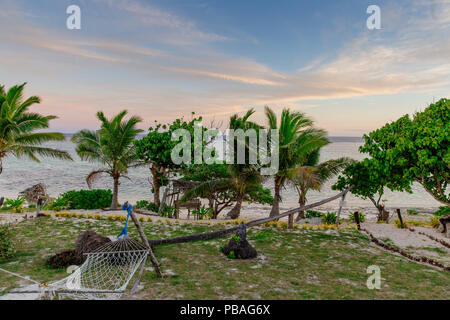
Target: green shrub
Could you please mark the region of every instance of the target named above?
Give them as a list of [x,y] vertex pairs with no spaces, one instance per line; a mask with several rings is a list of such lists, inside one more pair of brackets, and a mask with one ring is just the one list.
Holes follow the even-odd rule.
[[325,215],[321,212],[313,210],[306,210],[306,214],[305,217],[308,218],[312,218],[317,217],[315,218],[320,218]]
[[231,238],[232,240],[238,243],[240,242],[240,237],[236,235],[232,235]]
[[11,229],[11,226],[6,224],[7,225],[0,225],[0,260],[9,258],[13,256],[15,250],[13,241],[13,237]]
[[[402,224],[401,224],[399,219],[396,219],[395,218],[394,223],[397,228],[402,228]],[[406,224],[407,223],[403,222],[403,227],[406,227]]]
[[230,251],[229,255],[228,253],[228,258],[232,259],[236,259],[236,255],[235,255],[234,251]]
[[409,215],[417,215],[420,213],[416,210],[409,209],[405,212]]
[[6,199],[3,204],[2,209],[7,210],[11,210],[17,213],[21,213],[24,211],[23,204],[25,203],[26,199],[23,197],[17,197],[17,199]]
[[98,209],[108,207],[110,206],[112,199],[112,194],[111,190],[97,189],[92,190],[72,190],[62,194],[55,200],[46,207],[51,210],[74,209]]
[[450,206],[441,206],[435,213],[434,211],[434,215],[437,216],[441,217],[445,216],[450,215]]
[[[356,213],[350,213],[349,218],[350,222],[356,223],[355,214]],[[365,221],[366,217],[366,215],[360,212],[358,212],[359,214],[359,218],[361,223]]]
[[136,208],[140,209],[144,209],[155,212],[158,212],[159,208],[154,202],[152,202],[145,200],[140,200],[136,202]]
[[175,207],[171,206],[165,205],[162,210],[161,214],[159,214],[163,217],[172,217],[172,216],[175,211]]
[[436,229],[439,228],[440,224],[438,216],[434,216],[430,218],[429,225],[434,228]]
[[192,210],[192,214],[198,216],[199,219],[203,219],[204,217],[211,218],[213,213],[211,208],[207,208],[204,206],[203,206],[199,209],[201,210]]
[[327,214],[323,215],[322,218],[322,222],[326,224],[335,224],[337,219],[337,216],[335,212],[327,212]]

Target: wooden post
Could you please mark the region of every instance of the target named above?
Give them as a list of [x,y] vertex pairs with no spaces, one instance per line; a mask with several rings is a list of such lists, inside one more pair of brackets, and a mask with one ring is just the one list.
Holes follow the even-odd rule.
[[132,210],[130,214],[130,215],[136,227],[144,245],[147,246],[147,247],[149,251],[148,255],[150,256],[150,259],[154,267],[157,277],[162,278],[162,275],[160,267],[158,262],[155,256],[149,243],[147,238],[144,233],[140,223],[135,214]]
[[359,230],[361,229],[360,224],[360,218],[359,211],[355,211],[354,213],[354,217],[357,225],[357,229]]
[[339,208],[336,220],[336,225],[339,225],[339,221],[342,208],[343,207],[346,195],[346,194],[345,192],[342,196],[339,206]]
[[400,209],[396,209],[396,212],[400,222],[401,228],[402,229],[405,227],[403,223],[403,220],[401,215],[401,211]]

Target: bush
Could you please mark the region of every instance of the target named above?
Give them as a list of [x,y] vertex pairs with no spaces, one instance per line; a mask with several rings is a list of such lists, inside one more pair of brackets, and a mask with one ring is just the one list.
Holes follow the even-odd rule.
[[[395,226],[398,228],[402,228],[402,224],[401,224],[399,219],[395,219],[394,222]],[[407,226],[405,222],[403,222],[403,228],[405,228]]]
[[440,225],[439,218],[438,216],[434,216],[430,218],[429,225],[434,228],[436,229],[439,228]]
[[207,208],[204,206],[203,206],[199,209],[201,210],[192,210],[192,214],[198,217],[198,219],[203,219],[204,217],[211,218],[213,213],[211,208]]
[[409,209],[405,212],[409,215],[417,215],[420,213],[416,210]]
[[320,218],[325,215],[321,212],[313,210],[306,210],[306,214],[305,217],[308,218],[312,218],[317,217],[315,218]]
[[72,209],[98,209],[108,207],[110,206],[112,199],[112,194],[111,190],[97,189],[92,190],[72,190],[62,194],[55,200],[46,207],[51,210]]
[[443,217],[449,215],[450,215],[450,207],[448,206],[441,206],[435,213],[434,211],[434,215],[439,217]]
[[24,197],[17,197],[17,199],[6,199],[3,204],[2,209],[8,210],[12,210],[17,213],[21,213],[24,211],[23,206],[26,200]]
[[335,224],[337,219],[337,216],[335,212],[327,212],[327,214],[322,216],[322,222],[326,224]]
[[150,202],[146,200],[140,200],[136,202],[136,208],[139,209],[145,209],[150,211],[157,212],[159,211],[159,208],[156,206],[154,202]]
[[[350,222],[356,223],[355,214],[356,213],[350,213],[349,218]],[[365,221],[366,215],[362,214],[364,213],[358,212],[359,214],[359,218],[361,223]]]
[[15,247],[14,249],[13,237],[10,225],[0,225],[0,259],[6,259],[11,257],[14,255]]
[[172,216],[175,211],[175,207],[171,206],[165,205],[161,213],[161,216],[164,217],[172,217]]

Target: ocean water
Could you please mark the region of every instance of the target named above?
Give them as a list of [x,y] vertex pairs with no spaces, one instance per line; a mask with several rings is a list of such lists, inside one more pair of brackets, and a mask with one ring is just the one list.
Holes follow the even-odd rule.
[[[68,151],[76,161],[72,162],[45,158],[39,163],[23,159],[19,160],[13,157],[6,157],[3,162],[3,172],[0,176],[0,196],[11,198],[16,197],[20,191],[41,182],[46,184],[49,194],[54,197],[63,192],[74,189],[88,189],[85,178],[92,170],[101,168],[97,164],[81,161],[75,152],[73,143],[68,140],[61,142],[47,143],[48,146]],[[128,175],[132,180],[122,178],[119,190],[119,202],[129,201],[133,203],[137,200],[145,199],[153,200],[150,182],[151,176],[148,168],[131,169]],[[418,184],[413,184],[413,194],[387,191],[385,197],[387,207],[435,208],[441,205],[435,200]],[[322,149],[321,156],[321,161],[347,156],[357,160],[362,159],[366,156],[359,153],[358,149],[362,142],[359,138],[332,138],[332,143]],[[282,202],[280,206],[281,210],[297,207],[298,203],[297,192],[292,188],[288,186],[282,192]],[[335,178],[326,183],[321,192],[312,191],[307,195],[309,203],[334,195],[336,191],[331,190],[331,185],[337,180]],[[346,199],[346,208],[369,208],[374,206],[369,200],[364,200],[349,194]],[[112,179],[106,175],[94,182],[94,188],[112,188]],[[245,210],[267,210],[268,206],[261,206],[253,204]],[[273,182],[271,178],[265,183],[268,188],[273,188]]]

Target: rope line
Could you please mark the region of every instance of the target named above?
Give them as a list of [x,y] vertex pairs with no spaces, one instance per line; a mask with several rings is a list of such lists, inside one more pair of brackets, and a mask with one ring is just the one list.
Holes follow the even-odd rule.
[[2,271],[4,272],[12,275],[23,279],[34,283],[40,285],[41,285],[41,283],[32,279],[31,278],[27,276],[23,276],[19,274],[13,272],[0,268],[0,271]]

